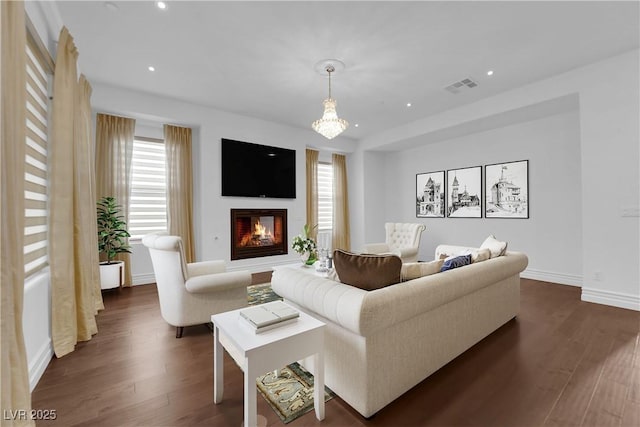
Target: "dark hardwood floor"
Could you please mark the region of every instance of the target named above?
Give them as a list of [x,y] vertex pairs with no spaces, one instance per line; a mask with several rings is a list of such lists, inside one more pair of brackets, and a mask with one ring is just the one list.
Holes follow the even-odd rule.
[[[382,410],[368,421],[337,397],[326,403],[326,419],[320,423],[311,411],[289,425],[298,426],[640,426],[640,313],[580,301],[580,289],[522,279],[521,314]],[[56,409],[57,421],[40,421],[38,425],[80,426],[240,426],[242,419],[243,391],[242,372],[225,353],[225,394],[222,404],[213,405],[212,338],[210,330],[205,325],[186,328],[182,339],[175,339],[175,329],[166,324],[160,316],[155,285],[147,285],[104,293],[105,310],[98,315],[99,332],[91,341],[79,344],[72,354],[52,361],[32,395],[33,409]],[[258,397],[258,413],[267,417],[268,425],[284,425],[263,398]]]

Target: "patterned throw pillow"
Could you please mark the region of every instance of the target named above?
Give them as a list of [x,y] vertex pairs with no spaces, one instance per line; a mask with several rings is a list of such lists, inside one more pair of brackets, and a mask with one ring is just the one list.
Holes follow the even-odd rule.
[[471,255],[463,255],[459,256],[445,260],[441,268],[441,272],[442,272],[467,265],[471,264]]

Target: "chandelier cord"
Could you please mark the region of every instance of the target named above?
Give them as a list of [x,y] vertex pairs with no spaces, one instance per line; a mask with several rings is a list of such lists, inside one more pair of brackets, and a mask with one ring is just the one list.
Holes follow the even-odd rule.
[[329,82],[329,99],[331,99],[331,74],[334,70],[334,69],[330,64],[328,67],[327,65],[326,71],[328,72]]

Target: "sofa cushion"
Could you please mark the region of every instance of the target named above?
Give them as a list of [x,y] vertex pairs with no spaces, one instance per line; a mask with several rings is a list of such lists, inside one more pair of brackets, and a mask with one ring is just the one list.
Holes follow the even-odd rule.
[[403,263],[401,270],[401,280],[404,281],[412,280],[421,277],[426,276],[440,272],[442,266],[444,262],[442,259],[428,262]]
[[493,235],[489,235],[485,240],[479,248],[482,249],[488,248],[491,253],[491,258],[493,258],[504,255],[506,251],[507,247],[507,242],[498,241]]
[[442,272],[456,268],[471,264],[471,255],[462,255],[456,257],[445,260],[441,268]]
[[394,255],[381,255],[355,254],[341,250],[335,250],[333,259],[334,261],[334,267],[341,282],[353,286],[366,290],[373,290],[377,289],[400,282],[400,277],[402,262],[398,256]]

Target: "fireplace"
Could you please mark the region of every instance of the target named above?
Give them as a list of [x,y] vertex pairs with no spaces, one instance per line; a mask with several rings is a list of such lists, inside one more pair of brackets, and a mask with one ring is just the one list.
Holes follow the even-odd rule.
[[287,227],[287,209],[231,209],[231,260],[277,255],[283,255],[288,253]]

